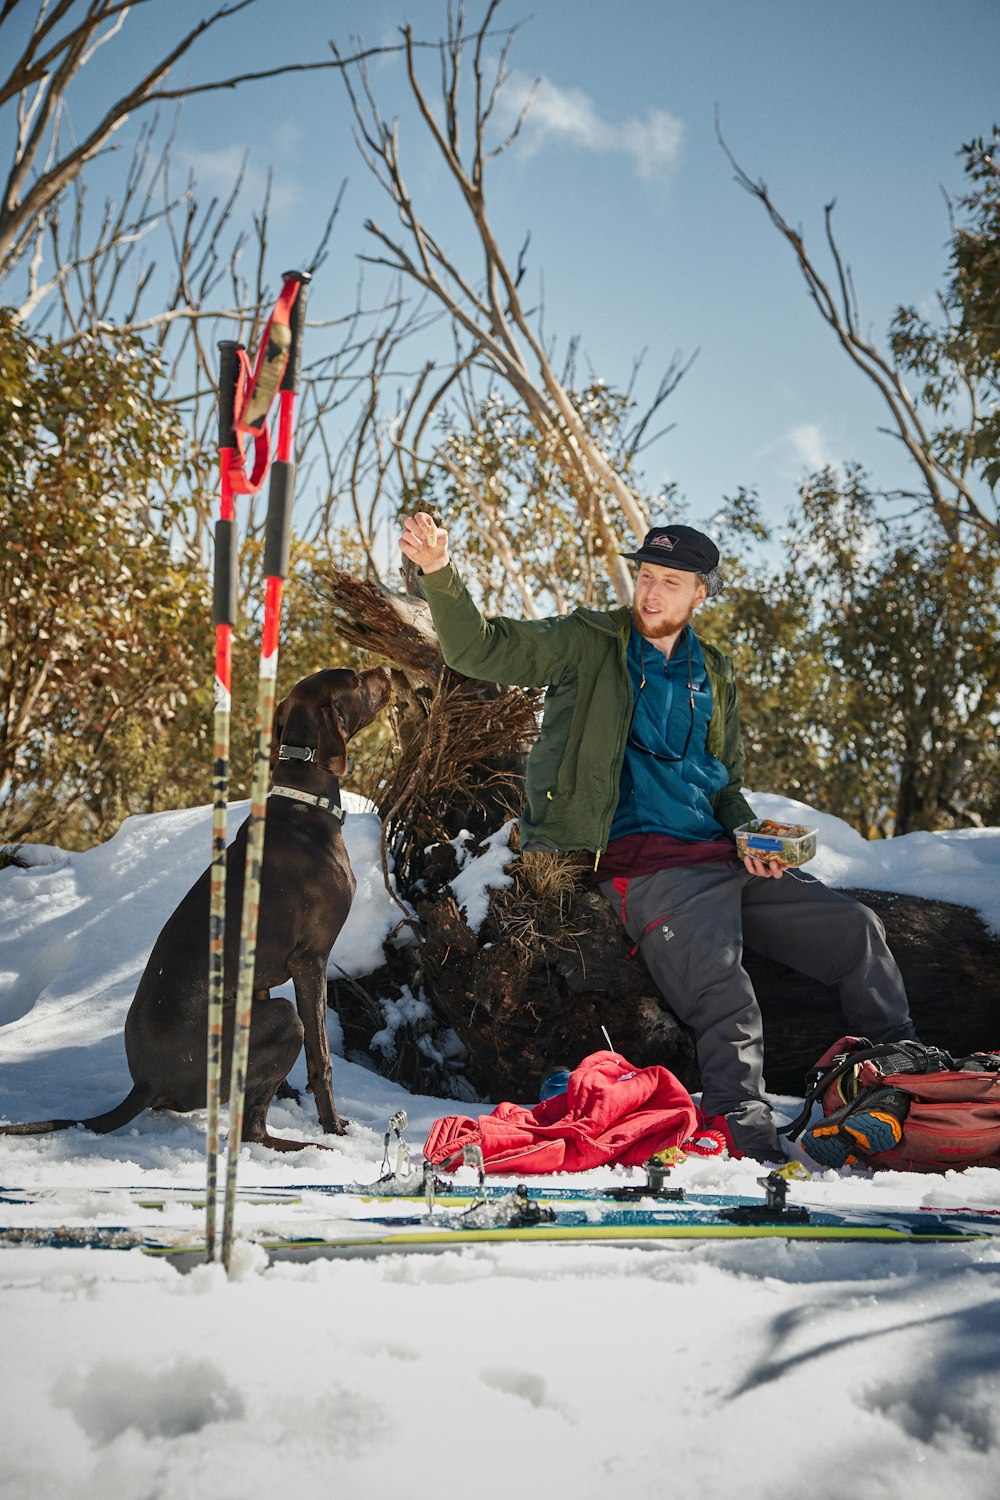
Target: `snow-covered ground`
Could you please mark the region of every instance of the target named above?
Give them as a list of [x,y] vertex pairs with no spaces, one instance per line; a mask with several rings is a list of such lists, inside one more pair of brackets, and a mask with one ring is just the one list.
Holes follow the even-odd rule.
[[[956,1496],[996,1500],[1000,1451],[1000,1238],[959,1245],[749,1242],[671,1243],[635,1250],[596,1245],[487,1245],[435,1255],[272,1265],[248,1242],[238,1246],[233,1277],[205,1264],[185,1274],[138,1251],[0,1249],[3,1342],[0,1369],[0,1495],[5,1500],[202,1500],[254,1500],[301,1488],[350,1500],[423,1500],[536,1493],[575,1500],[698,1495],[699,1500]],[[121,1032],[127,1007],[158,928],[205,863],[211,813],[205,808],[132,819],[106,846],[80,854],[32,848],[30,869],[0,871],[0,1119],[101,1112],[129,1089]],[[36,1223],[144,1224],[150,1212],[95,1189],[204,1183],[203,1118],[145,1115],[117,1134],[97,1138],[79,1130],[33,1139],[0,1138],[0,1185],[65,1189],[30,1215]],[[868,845],[842,823],[779,797],[754,796],[759,813],[819,826],[821,850],[812,868],[830,883],[900,891],[968,903],[1000,930],[1000,830],[918,835]],[[403,1106],[416,1150],[435,1116],[489,1108],[409,1095],[365,1067],[340,1059],[334,1071],[338,1105],[353,1123],[345,1140],[288,1158],[250,1147],[241,1156],[241,1185],[294,1185],[308,1195],[309,1183],[371,1181],[380,1174],[387,1119]],[[1000,1172],[983,1170],[928,1176],[817,1173],[808,1196],[837,1202],[1000,1206]],[[345,823],[359,893],[333,958],[348,974],[366,971],[399,913],[381,887],[375,818],[358,810]],[[686,1162],[674,1180],[693,1188],[757,1192],[755,1165],[716,1159]],[[460,899],[481,915],[484,884],[504,880],[499,845],[463,870]],[[272,1107],[271,1125],[285,1135],[321,1139],[307,1102]],[[240,1205],[237,1229],[266,1229],[272,1209]],[[25,1222],[23,1210],[0,1203],[0,1223]],[[160,1215],[164,1224],[193,1222],[179,1205]]]

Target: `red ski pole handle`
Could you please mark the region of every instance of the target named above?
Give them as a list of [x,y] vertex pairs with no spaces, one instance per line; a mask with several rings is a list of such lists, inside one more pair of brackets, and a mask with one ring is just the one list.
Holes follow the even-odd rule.
[[297,284],[297,292],[291,304],[289,319],[290,339],[287,362],[281,383],[278,438],[276,455],[271,471],[264,551],[264,573],[267,578],[286,578],[288,569],[295,472],[293,445],[295,404],[301,372],[302,333],[304,329],[309,272],[285,272],[285,285]]

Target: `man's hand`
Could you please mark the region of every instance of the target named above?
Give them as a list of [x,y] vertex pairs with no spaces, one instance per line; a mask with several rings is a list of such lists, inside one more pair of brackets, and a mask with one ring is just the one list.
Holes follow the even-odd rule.
[[743,860],[745,867],[750,874],[766,878],[780,878],[783,873],[783,866],[776,860],[765,861],[759,858],[747,854]]
[[449,560],[446,531],[437,525],[428,513],[418,512],[405,519],[399,545],[402,552],[427,575],[446,566]]

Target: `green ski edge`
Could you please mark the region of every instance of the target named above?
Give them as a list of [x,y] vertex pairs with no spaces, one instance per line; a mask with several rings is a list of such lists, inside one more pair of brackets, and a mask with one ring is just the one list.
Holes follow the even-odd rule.
[[[988,1230],[931,1228],[917,1232],[885,1226],[790,1224],[664,1224],[623,1227],[612,1225],[547,1225],[517,1228],[396,1232],[373,1236],[349,1236],[327,1239],[257,1239],[250,1241],[265,1251],[272,1260],[304,1260],[359,1255],[378,1255],[389,1252],[440,1251],[480,1244],[531,1243],[602,1243],[624,1248],[654,1248],[659,1241],[742,1240],[768,1238],[821,1241],[871,1241],[897,1243],[952,1242],[991,1237]],[[204,1245],[192,1244],[181,1246],[150,1244],[142,1246],[145,1254],[169,1259],[185,1269],[195,1256],[204,1258]]]

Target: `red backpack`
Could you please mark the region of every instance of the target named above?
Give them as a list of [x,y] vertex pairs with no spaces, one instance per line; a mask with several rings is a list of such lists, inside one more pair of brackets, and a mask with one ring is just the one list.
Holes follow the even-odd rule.
[[[939,1049],[912,1042],[872,1045],[863,1038],[843,1037],[828,1049],[807,1076],[805,1106],[799,1117],[781,1132],[794,1141],[801,1134],[803,1148],[828,1167],[855,1162],[871,1167],[913,1171],[940,1171],[971,1166],[1000,1167],[1000,1052],[979,1052],[957,1059]],[[822,1103],[823,1117],[808,1125],[815,1101]]]

